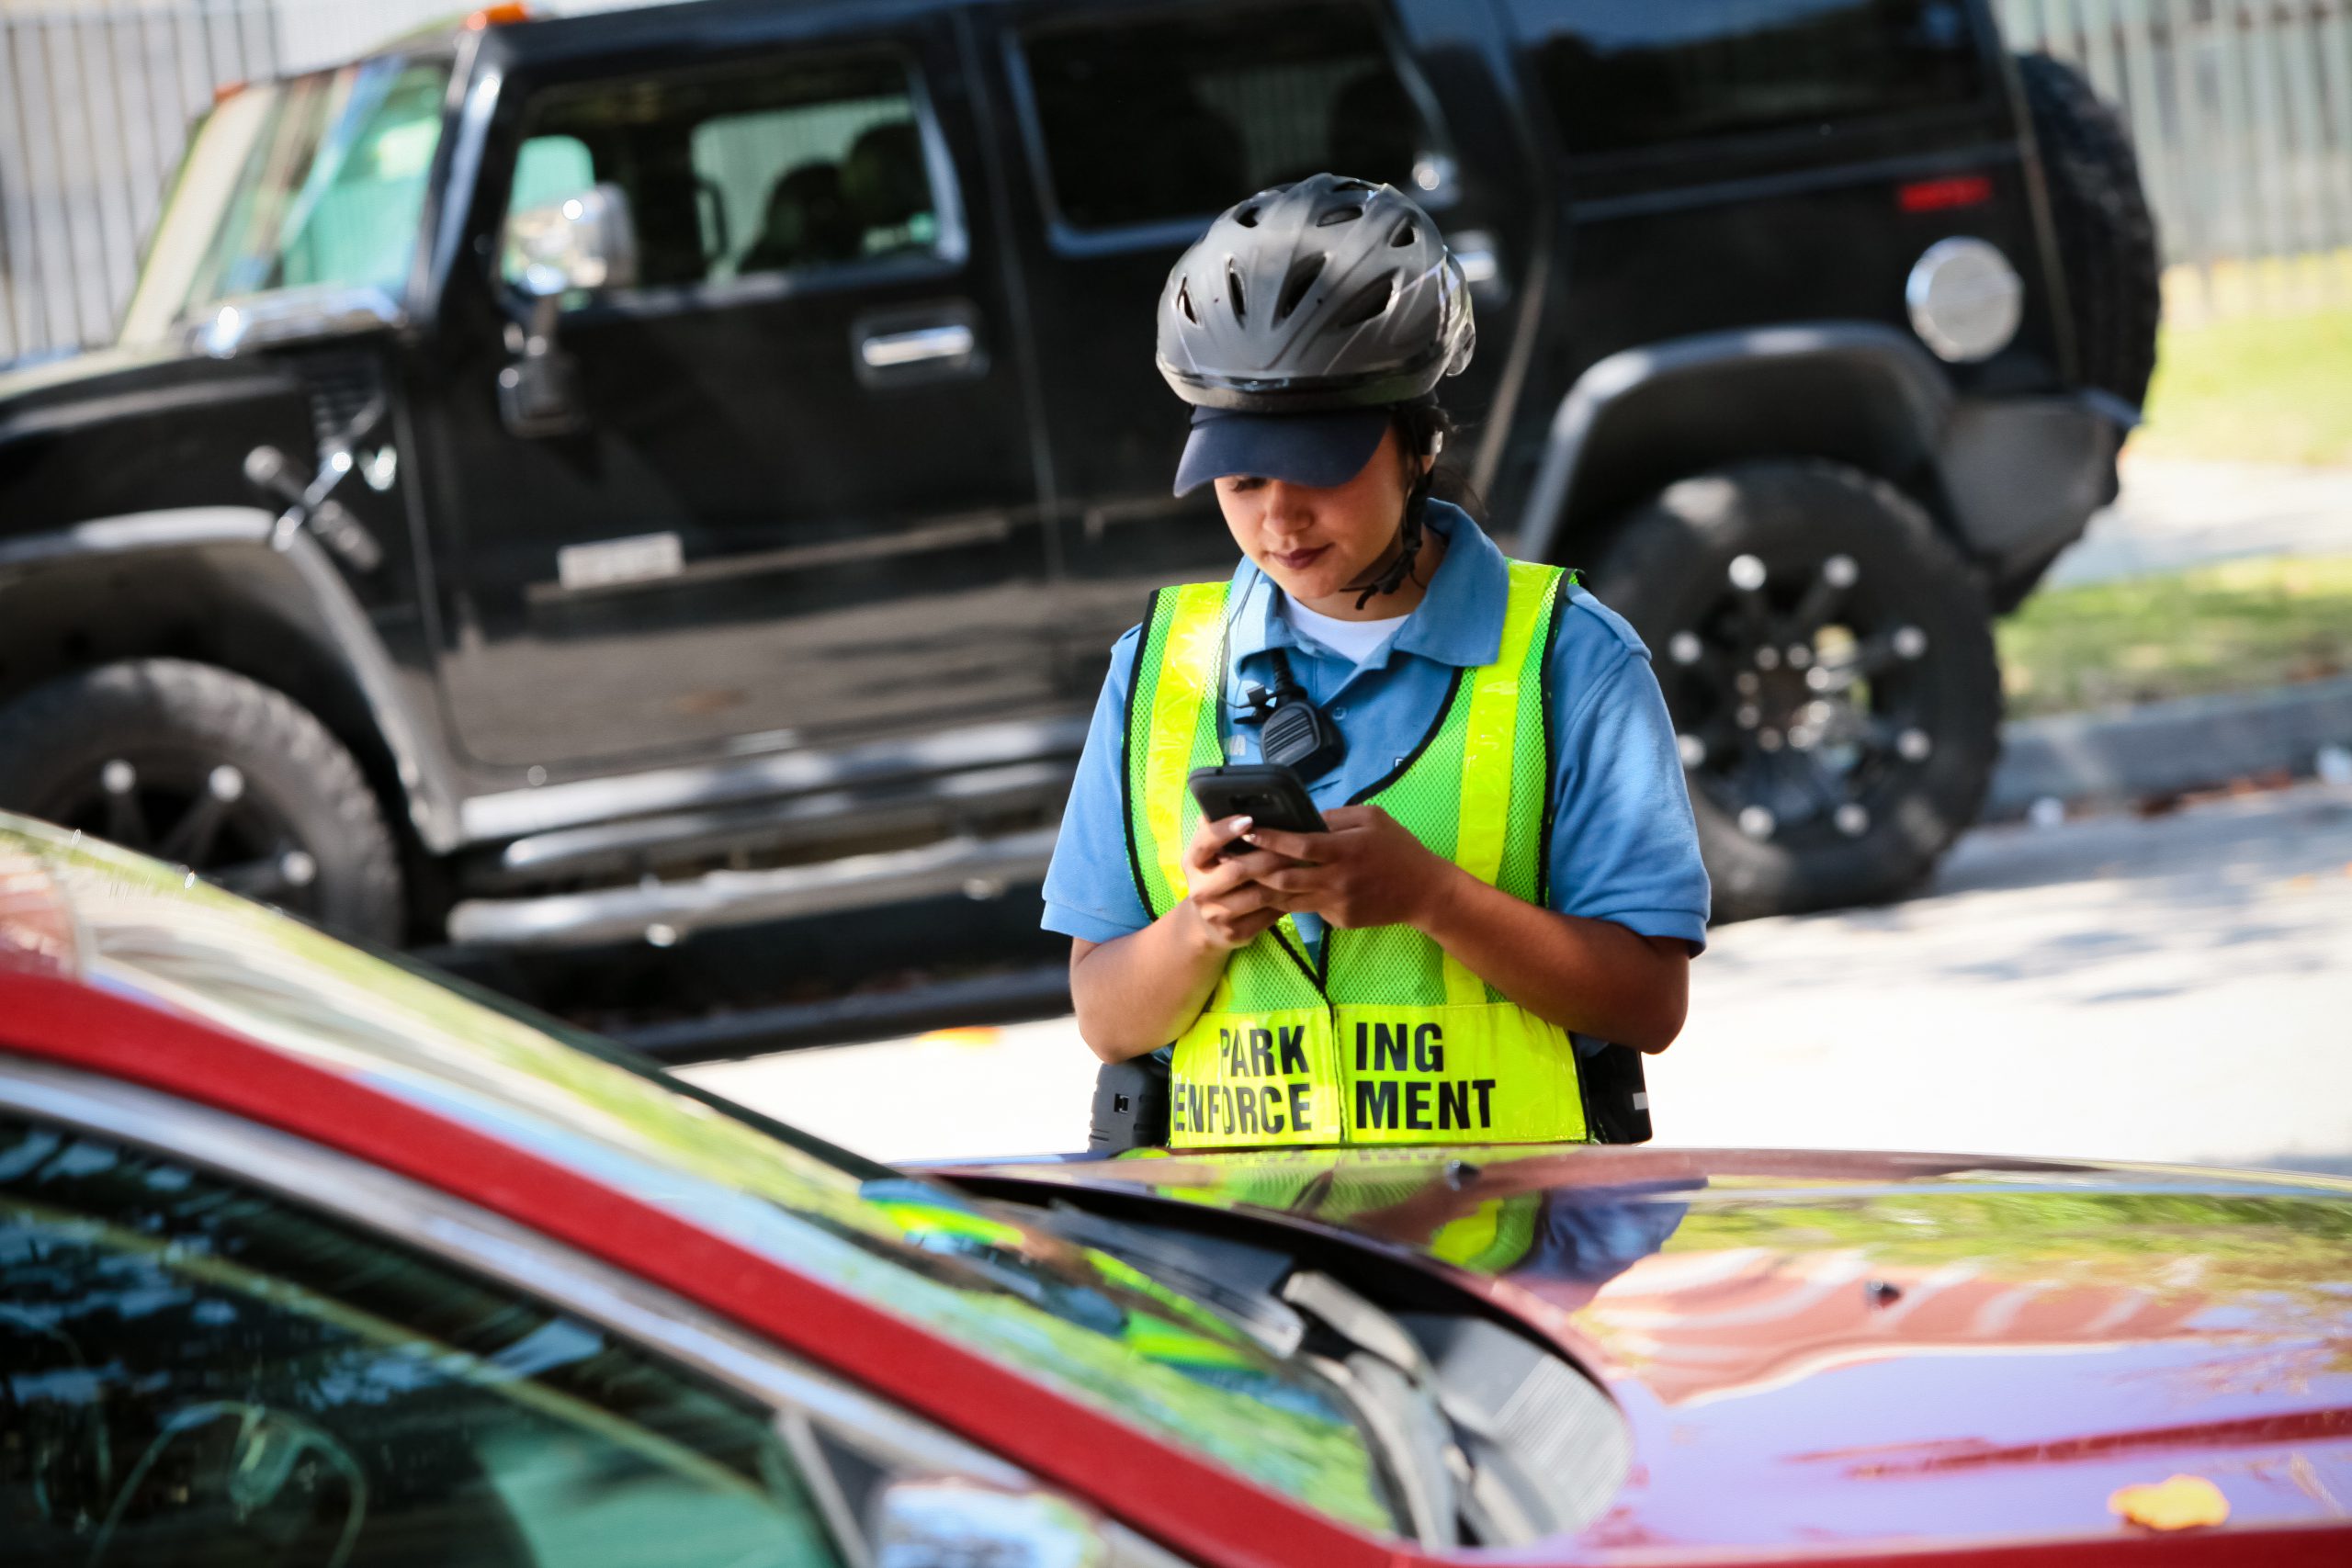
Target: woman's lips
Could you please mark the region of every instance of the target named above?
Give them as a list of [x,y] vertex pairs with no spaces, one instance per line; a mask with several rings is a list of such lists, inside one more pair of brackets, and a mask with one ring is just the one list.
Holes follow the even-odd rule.
[[1285,570],[1294,571],[1305,570],[1327,553],[1331,547],[1324,546],[1293,552],[1267,552],[1267,560]]

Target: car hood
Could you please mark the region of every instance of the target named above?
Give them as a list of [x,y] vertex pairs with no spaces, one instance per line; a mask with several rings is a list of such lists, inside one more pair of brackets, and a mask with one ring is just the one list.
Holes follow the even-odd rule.
[[313,412],[302,381],[288,366],[264,354],[218,360],[163,347],[119,347],[98,350],[0,373],[0,538],[41,533],[99,519],[184,507],[253,504],[262,498],[243,475],[243,459],[258,444],[271,444],[306,462],[315,439]]
[[2184,1473],[2210,1480],[2228,1501],[2232,1529],[2345,1520],[2352,1507],[2352,1183],[2323,1178],[2099,1164],[1898,1155],[1587,1148],[1210,1154],[963,1168],[964,1179],[989,1189],[1146,1194],[1327,1229],[1453,1274],[1561,1345],[1614,1394],[1634,1429],[1636,1464],[1618,1504],[1579,1542],[1586,1550],[1821,1545],[1838,1540],[2105,1535],[2128,1528],[2109,1506],[2117,1490]]

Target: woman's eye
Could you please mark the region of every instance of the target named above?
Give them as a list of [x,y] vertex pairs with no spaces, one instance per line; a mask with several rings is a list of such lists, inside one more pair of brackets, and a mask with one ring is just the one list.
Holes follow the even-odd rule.
[[1236,476],[1226,479],[1223,482],[1228,493],[1238,493],[1261,488],[1266,481],[1261,478],[1250,476]]

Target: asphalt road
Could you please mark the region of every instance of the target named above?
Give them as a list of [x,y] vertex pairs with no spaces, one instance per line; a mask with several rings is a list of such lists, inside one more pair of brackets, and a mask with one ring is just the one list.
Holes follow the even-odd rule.
[[[1883,908],[1725,927],[1695,967],[1691,1023],[1649,1072],[1661,1144],[1864,1147],[2288,1166],[2352,1174],[2352,787],[2315,785],[2198,804],[2166,816],[1983,829],[1966,838],[1924,896]],[[811,1132],[886,1159],[972,1156],[1082,1148],[1093,1063],[1067,1019],[693,1067],[686,1076]]]

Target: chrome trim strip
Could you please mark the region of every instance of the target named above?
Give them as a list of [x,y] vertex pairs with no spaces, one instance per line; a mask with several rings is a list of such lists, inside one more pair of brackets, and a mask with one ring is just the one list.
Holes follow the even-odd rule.
[[962,772],[894,789],[869,792],[827,791],[729,810],[666,814],[553,830],[512,840],[498,852],[501,871],[536,875],[558,874],[602,860],[659,851],[689,851],[703,841],[755,839],[793,841],[819,836],[835,820],[856,812],[863,826],[875,826],[877,811],[886,824],[935,819],[952,806],[1057,790],[1066,794],[1072,770],[1067,763],[1042,762]]
[[789,751],[714,764],[662,770],[475,796],[459,807],[464,838],[478,843],[629,816],[695,807],[908,776],[945,773],[1064,755],[1075,759],[1083,744],[1089,721],[1077,717],[1011,721],[828,751]]
[[[753,575],[867,562],[1006,540],[1014,534],[1014,519],[1001,512],[946,518],[921,528],[685,561],[671,569],[599,581],[565,582],[561,577],[564,552],[604,548],[655,538],[677,538],[675,535],[647,535],[568,547],[559,553],[558,581],[526,584],[526,598],[533,604],[575,601],[589,595],[649,590],[666,592],[695,583]],[[969,337],[968,329],[952,328]]]
[[1547,435],[1544,457],[1526,506],[1514,553],[1533,560],[1549,560],[1587,445],[1611,405],[1638,389],[1667,378],[1732,363],[1858,354],[1876,358],[1894,370],[1931,446],[1948,422],[1956,397],[1943,371],[1917,341],[1888,326],[1868,322],[1827,321],[1713,333],[1623,350],[1588,367],[1561,403]]
[[969,357],[977,344],[977,337],[970,327],[960,323],[869,337],[859,344],[860,357],[867,367],[880,370],[935,360],[958,360]]
[[405,324],[405,313],[383,289],[366,286],[324,285],[234,297],[218,301],[205,317],[190,321],[186,328],[187,346],[215,358],[228,359],[249,348],[395,328]]
[[1042,877],[1051,856],[1057,829],[1044,829],[991,840],[957,837],[913,849],[750,872],[718,871],[679,882],[514,899],[469,899],[459,902],[448,916],[447,935],[453,942],[510,948],[554,948],[645,940],[670,942],[692,931],[879,905],[955,892],[975,881],[996,882]]
[[0,569],[42,565],[82,557],[231,543],[276,547],[295,571],[360,694],[393,760],[403,790],[408,815],[426,848],[440,853],[457,848],[460,840],[458,793],[453,785],[454,769],[434,738],[412,721],[391,659],[345,579],[310,533],[295,530],[277,539],[272,514],[256,507],[218,506],[162,510],[83,522],[62,530],[0,543]]

